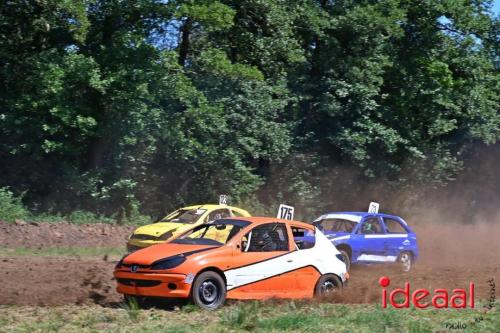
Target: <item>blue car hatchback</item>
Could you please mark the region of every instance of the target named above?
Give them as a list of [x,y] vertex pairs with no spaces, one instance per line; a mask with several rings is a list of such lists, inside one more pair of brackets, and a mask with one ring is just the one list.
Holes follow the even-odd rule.
[[377,263],[397,263],[405,273],[411,270],[419,254],[416,235],[402,218],[392,215],[378,213],[356,212],[333,212],[322,215],[312,223],[325,234],[343,255],[347,268],[352,264],[362,263],[366,264]]

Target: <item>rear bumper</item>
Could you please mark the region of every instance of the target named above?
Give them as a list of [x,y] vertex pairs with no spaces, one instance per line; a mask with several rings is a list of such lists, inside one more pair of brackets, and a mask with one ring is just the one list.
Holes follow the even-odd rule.
[[115,271],[114,276],[117,281],[117,292],[128,295],[141,296],[180,298],[188,298],[190,293],[191,284],[185,282],[187,276],[183,274],[140,273],[135,273],[123,271]]
[[349,284],[348,283],[350,277],[348,272],[344,272],[346,273],[341,273],[340,276],[343,286],[345,287]]

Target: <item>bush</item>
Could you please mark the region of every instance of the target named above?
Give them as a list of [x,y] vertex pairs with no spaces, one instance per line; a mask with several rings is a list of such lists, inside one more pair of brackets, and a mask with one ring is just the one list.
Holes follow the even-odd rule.
[[5,188],[0,188],[0,220],[4,220],[8,222],[13,222],[17,219],[25,219],[28,215],[28,211],[24,206],[22,202],[22,196],[15,196],[8,188],[4,187]]
[[111,218],[98,215],[91,212],[78,210],[73,212],[67,216],[67,220],[72,223],[77,224],[83,224],[104,223],[115,223],[114,219]]
[[6,187],[0,187],[0,220],[8,222],[13,222],[18,219],[41,222],[55,223],[65,221],[76,224],[84,224],[105,223],[112,224],[116,223],[138,225],[143,225],[152,223],[151,217],[140,213],[137,207],[132,207],[129,217],[118,219],[116,214],[110,217],[87,211],[79,210],[75,210],[68,215],[64,215],[52,211],[41,213],[30,213],[27,208],[23,205],[22,201],[23,195],[17,196]]

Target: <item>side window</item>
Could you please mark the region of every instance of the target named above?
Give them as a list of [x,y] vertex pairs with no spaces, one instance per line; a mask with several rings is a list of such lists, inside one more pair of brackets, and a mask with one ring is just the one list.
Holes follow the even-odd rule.
[[357,222],[352,221],[339,218],[332,218],[330,219],[325,219],[320,222],[315,222],[314,225],[318,226],[320,230],[325,231],[336,232],[340,232],[351,233],[357,225]]
[[360,230],[359,229],[359,233],[364,234],[382,234],[383,232],[380,222],[378,218],[367,218],[363,223]]
[[392,219],[388,218],[384,218],[384,222],[388,233],[407,233],[407,231],[402,225],[399,221]]
[[291,226],[291,228],[294,240],[296,245],[299,250],[308,249],[314,247],[315,243],[315,235],[314,230],[307,229],[301,227]]
[[242,238],[242,248],[243,252],[261,252],[284,251],[289,251],[288,236],[286,226],[282,223],[270,223],[257,226]]
[[321,230],[329,231],[333,231],[336,223],[337,222],[333,219],[324,219],[326,220],[322,220],[319,224],[321,225]]
[[208,222],[213,221],[219,219],[230,217],[231,215],[228,209],[218,209],[213,211],[208,215],[208,216],[206,221]]
[[235,210],[231,210],[232,216],[239,217],[244,217],[244,215],[239,212]]

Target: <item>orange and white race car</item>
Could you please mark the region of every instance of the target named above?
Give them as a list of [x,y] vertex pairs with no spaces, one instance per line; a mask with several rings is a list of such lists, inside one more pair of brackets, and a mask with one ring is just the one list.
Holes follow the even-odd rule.
[[[134,298],[141,303],[149,297],[189,298],[197,305],[206,309],[215,309],[222,305],[226,299],[303,298],[326,294],[344,286],[348,278],[345,265],[339,252],[320,230],[309,224],[297,221],[268,217],[239,217],[216,220],[207,224],[197,226],[165,243],[151,246],[128,255],[118,262],[114,274],[117,281],[117,291],[127,298]],[[307,235],[308,242],[295,241],[295,237],[302,238]],[[225,239],[221,240],[219,233],[225,235]]]

